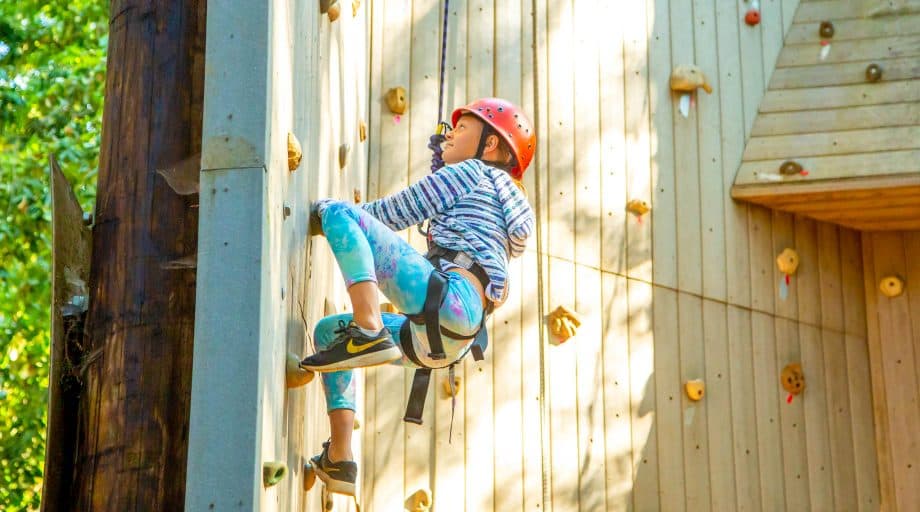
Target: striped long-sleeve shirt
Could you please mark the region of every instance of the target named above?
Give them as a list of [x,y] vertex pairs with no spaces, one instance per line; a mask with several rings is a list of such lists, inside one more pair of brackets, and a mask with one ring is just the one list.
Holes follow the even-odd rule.
[[507,173],[475,159],[470,159],[457,164],[446,166],[405,189],[390,196],[362,205],[364,209],[392,229],[399,231],[429,219],[429,231],[433,241],[442,247],[465,252],[484,268],[491,282],[485,291],[487,296],[497,307],[506,299],[507,264],[510,258],[520,256],[526,247],[526,243],[534,228],[534,215],[525,195],[518,188]]

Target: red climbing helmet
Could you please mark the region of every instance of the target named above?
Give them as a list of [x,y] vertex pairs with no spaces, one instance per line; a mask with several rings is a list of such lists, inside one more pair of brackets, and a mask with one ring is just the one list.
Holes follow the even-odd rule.
[[512,152],[517,164],[508,172],[513,178],[520,180],[532,160],[536,146],[536,135],[532,124],[521,109],[508,101],[498,98],[482,98],[455,110],[452,115],[452,125],[455,126],[462,115],[468,113],[476,116],[489,125],[508,145]]

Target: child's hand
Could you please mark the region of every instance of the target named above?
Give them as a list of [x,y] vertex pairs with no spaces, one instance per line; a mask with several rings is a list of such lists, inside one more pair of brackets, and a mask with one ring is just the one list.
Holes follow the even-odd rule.
[[321,217],[322,213],[328,205],[335,201],[331,199],[321,199],[311,204],[309,219],[308,236],[325,236],[323,231]]

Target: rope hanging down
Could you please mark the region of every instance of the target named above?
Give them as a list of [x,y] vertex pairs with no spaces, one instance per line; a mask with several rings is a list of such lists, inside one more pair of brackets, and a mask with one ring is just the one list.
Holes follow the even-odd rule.
[[443,106],[446,60],[447,39],[449,12],[449,0],[444,0],[444,7],[443,16],[440,67],[438,107],[438,120],[435,133],[430,137],[428,148],[431,149],[433,154],[432,159],[431,172],[435,172],[444,166],[441,144],[444,142],[446,131],[451,129],[450,125],[443,120]]

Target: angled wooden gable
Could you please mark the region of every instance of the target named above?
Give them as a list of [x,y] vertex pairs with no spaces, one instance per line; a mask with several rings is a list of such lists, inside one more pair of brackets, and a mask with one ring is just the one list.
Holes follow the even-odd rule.
[[[756,118],[731,192],[734,198],[862,230],[870,231],[920,229],[920,2],[908,0],[853,0],[801,1]],[[780,167],[789,160],[800,164],[807,174],[780,174]],[[869,82],[866,71],[872,63],[882,67],[882,80]],[[821,38],[821,22],[833,23],[834,32],[831,38]]]

